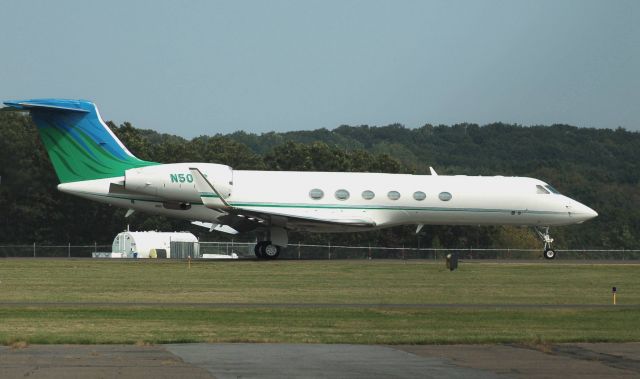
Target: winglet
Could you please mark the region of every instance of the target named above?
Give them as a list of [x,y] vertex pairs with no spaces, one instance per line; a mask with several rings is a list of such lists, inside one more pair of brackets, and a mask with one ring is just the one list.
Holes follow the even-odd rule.
[[429,167],[430,173],[433,176],[438,176],[438,175],[435,170],[434,170],[432,166]]
[[198,168],[189,168],[191,174],[193,175],[195,187],[199,194],[204,205],[209,208],[214,209],[219,209],[232,208],[223,198],[220,194],[215,188],[200,171]]

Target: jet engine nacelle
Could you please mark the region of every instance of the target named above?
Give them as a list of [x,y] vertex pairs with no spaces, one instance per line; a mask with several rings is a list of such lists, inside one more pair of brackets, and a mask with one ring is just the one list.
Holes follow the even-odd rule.
[[231,167],[219,164],[203,163],[178,163],[174,164],[167,164],[130,169],[125,171],[125,177],[124,190],[159,197],[165,199],[186,202],[196,202],[202,200],[196,188],[193,176],[190,172],[190,167],[197,167],[214,187],[222,198],[227,198],[231,195],[233,186],[233,171]]

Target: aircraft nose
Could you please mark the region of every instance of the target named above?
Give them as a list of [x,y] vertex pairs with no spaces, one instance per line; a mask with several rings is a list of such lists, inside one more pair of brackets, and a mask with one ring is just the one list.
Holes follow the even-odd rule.
[[598,213],[594,210],[586,206],[585,205],[584,209],[579,216],[579,217],[585,221],[588,220],[592,219],[598,216]]
[[574,200],[570,208],[571,210],[571,215],[575,218],[584,221],[597,217],[598,213],[596,211],[585,205]]

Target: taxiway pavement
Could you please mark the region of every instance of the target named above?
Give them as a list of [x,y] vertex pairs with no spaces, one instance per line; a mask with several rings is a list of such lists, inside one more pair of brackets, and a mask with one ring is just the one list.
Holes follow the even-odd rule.
[[600,378],[604,377],[635,378],[640,377],[640,343],[581,343],[532,346],[516,345],[419,345],[403,346],[320,344],[177,344],[142,346],[130,345],[44,345],[0,347],[0,378],[93,378],[176,378],[403,378]]

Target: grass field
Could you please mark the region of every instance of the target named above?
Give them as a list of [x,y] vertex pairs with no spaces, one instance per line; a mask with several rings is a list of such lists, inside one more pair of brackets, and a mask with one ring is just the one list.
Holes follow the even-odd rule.
[[[533,264],[462,263],[458,271],[449,272],[440,261],[256,261],[194,262],[189,270],[186,262],[142,260],[134,261],[77,259],[0,259],[0,343],[9,344],[19,341],[30,343],[142,343],[214,341],[299,342],[418,344],[433,343],[480,343],[507,342],[526,343],[584,341],[640,341],[640,265],[597,265],[544,262]],[[483,306],[470,308],[460,307],[424,308],[420,304],[478,304]],[[611,286],[618,287],[618,304],[638,307],[600,307],[611,303]],[[503,304],[561,305],[557,307],[499,307]],[[409,304],[405,307],[382,307],[381,304]],[[366,304],[358,307],[339,307],[338,304]],[[577,304],[588,305],[581,308],[571,306]]]

